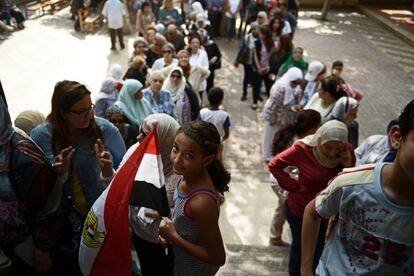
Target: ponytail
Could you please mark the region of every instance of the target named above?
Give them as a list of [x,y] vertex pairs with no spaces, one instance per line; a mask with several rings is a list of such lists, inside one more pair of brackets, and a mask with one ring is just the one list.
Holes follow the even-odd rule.
[[231,180],[231,176],[229,172],[224,168],[222,161],[216,158],[207,168],[207,170],[209,174],[213,181],[213,183],[216,189],[221,193],[225,192],[229,190],[228,184]]

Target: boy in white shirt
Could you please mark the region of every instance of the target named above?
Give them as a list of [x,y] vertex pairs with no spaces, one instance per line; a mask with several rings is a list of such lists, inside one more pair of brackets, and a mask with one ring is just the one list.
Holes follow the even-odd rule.
[[123,18],[125,14],[123,7],[122,2],[118,0],[107,0],[102,11],[102,15],[104,16],[106,22],[110,33],[111,41],[111,50],[116,50],[116,36],[118,36],[119,41],[121,49],[125,48],[123,37]]
[[[302,231],[302,258],[301,275],[372,275],[414,275],[414,99],[405,107],[398,120],[398,125],[391,130],[390,139],[390,145],[398,150],[394,163],[383,163],[371,164],[346,170],[331,181],[327,188],[308,204],[305,210]],[[320,220],[335,216],[337,220],[332,235],[328,240],[315,272],[315,266],[313,258]]]
[[218,87],[214,87],[209,90],[207,94],[209,103],[209,107],[201,109],[199,115],[199,120],[206,121],[211,123],[215,125],[219,133],[222,138],[222,141],[226,140],[229,136],[231,123],[230,122],[229,114],[223,110],[219,110],[219,106],[223,103],[224,93],[222,89]]

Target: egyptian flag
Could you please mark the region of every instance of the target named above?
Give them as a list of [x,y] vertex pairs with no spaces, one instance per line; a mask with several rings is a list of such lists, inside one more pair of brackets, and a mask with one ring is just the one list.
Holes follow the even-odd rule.
[[128,159],[120,168],[108,187],[95,202],[88,214],[83,229],[79,252],[79,262],[81,270],[84,275],[131,275],[131,246],[129,228],[129,206],[131,194],[133,190],[137,206],[147,207],[156,210],[163,216],[169,214],[168,203],[164,183],[164,179],[156,129],[149,133]]

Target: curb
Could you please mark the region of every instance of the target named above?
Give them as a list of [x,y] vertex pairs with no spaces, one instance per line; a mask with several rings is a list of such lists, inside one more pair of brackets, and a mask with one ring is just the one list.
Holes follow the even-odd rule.
[[376,21],[382,25],[387,28],[397,36],[402,39],[409,44],[414,47],[414,34],[411,33],[403,29],[385,17],[382,16],[368,7],[364,5],[355,5],[356,9],[367,16],[368,17]]

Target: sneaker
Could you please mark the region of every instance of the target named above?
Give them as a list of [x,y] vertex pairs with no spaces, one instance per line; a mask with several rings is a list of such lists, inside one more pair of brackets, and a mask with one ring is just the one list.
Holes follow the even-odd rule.
[[242,96],[241,99],[241,101],[246,101],[247,99],[247,97],[246,96]]
[[262,97],[260,97],[257,99],[261,102],[265,101],[264,100]]
[[125,49],[125,45],[121,45],[121,48],[122,50]]
[[291,244],[287,242],[282,240],[277,240],[273,238],[270,238],[270,243],[271,245],[285,248],[290,248]]
[[116,47],[112,47],[109,49],[113,51],[117,50]]
[[251,107],[254,111],[255,110],[257,109],[257,105],[256,104],[252,104]]

